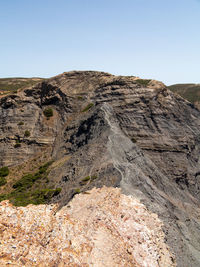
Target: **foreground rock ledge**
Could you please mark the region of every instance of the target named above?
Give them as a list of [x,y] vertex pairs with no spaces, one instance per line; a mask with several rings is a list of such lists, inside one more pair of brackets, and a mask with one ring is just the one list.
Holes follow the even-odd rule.
[[84,194],[76,195],[69,205],[64,207],[57,212],[57,205],[40,205],[38,206],[30,205],[26,207],[14,207],[7,201],[0,202],[0,266],[7,266],[9,263],[12,266],[120,266],[144,266],[153,267],[160,266],[164,267],[171,266],[176,266],[174,258],[164,241],[164,234],[161,229],[162,225],[156,214],[150,213],[145,206],[131,196],[127,196],[120,193],[120,189],[104,187],[100,189],[95,188]]

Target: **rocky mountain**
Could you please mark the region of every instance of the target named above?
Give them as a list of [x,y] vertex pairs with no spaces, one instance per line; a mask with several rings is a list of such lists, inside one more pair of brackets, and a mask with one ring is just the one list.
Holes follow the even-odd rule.
[[144,80],[134,77],[114,76],[108,73],[88,71],[83,72],[75,71],[62,74],[41,82],[30,88],[21,89],[17,93],[0,98],[0,166],[8,166],[9,173],[0,169],[0,178],[4,181],[0,189],[0,200],[8,199],[14,204],[18,206],[30,204],[57,203],[61,209],[77,194],[88,191],[94,187],[120,187],[123,194],[132,195],[146,206],[148,210],[157,214],[163,223],[163,230],[165,234],[165,240],[176,257],[177,265],[181,267],[193,267],[200,266],[200,160],[200,111],[190,103],[168,89],[163,83],[152,80]]
[[132,197],[121,195],[119,189],[105,188],[99,189],[93,189],[85,194],[81,194],[73,199],[69,204],[57,212],[57,205],[46,205],[22,207],[17,208],[12,206],[6,201],[0,203],[0,235],[1,239],[0,252],[0,266],[46,266],[50,267],[57,266],[103,266],[108,267],[112,266],[129,267],[127,266],[143,267],[176,266],[174,257],[170,252],[164,241],[164,234],[161,228],[162,224],[155,214],[151,214],[141,203]]
[[199,108],[200,110],[200,84],[175,84],[167,87],[174,92],[178,94],[195,105],[195,107]]

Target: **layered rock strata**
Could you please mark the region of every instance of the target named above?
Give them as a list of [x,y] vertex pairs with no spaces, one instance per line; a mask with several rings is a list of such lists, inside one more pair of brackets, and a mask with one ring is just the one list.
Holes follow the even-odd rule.
[[[167,89],[164,84],[153,80],[142,80],[136,77],[115,76],[101,72],[75,72],[62,74],[42,82],[32,88],[22,90],[17,94],[4,97],[0,99],[0,166],[9,165],[13,176],[8,177],[8,184],[0,188],[2,193],[12,187],[16,172],[11,170],[17,166],[20,172],[25,163],[27,172],[29,161],[35,162],[38,158],[54,160],[48,176],[50,187],[62,188],[61,194],[52,199],[52,203],[57,202],[61,207],[66,205],[75,194],[86,191],[95,187],[110,186],[122,188],[122,192],[128,195],[132,195],[144,204],[162,220],[167,242],[176,256],[178,267],[195,267],[200,265],[200,130],[200,111],[187,101]],[[44,114],[45,108],[52,108],[53,116],[47,119]],[[26,129],[30,132],[30,136],[25,136]],[[15,147],[16,143],[20,143],[20,147]]]

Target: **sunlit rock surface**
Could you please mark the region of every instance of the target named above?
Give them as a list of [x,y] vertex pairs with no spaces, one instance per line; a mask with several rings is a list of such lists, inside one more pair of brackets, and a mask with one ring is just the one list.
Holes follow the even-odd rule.
[[160,266],[164,267],[171,266],[176,266],[174,258],[164,241],[164,234],[161,228],[162,224],[157,215],[149,212],[144,205],[132,197],[121,194],[120,189],[104,187],[100,189],[95,188],[83,194],[76,195],[72,201],[66,206],[57,211],[58,206],[54,205],[42,205],[36,206],[32,205],[25,207],[14,207],[7,201],[0,202],[0,266],[35,266],[127,266],[144,266],[153,267]]

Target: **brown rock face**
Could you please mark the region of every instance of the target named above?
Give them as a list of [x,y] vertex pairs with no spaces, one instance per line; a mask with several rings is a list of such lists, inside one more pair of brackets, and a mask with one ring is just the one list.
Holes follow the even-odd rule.
[[173,257],[164,241],[164,234],[161,229],[162,224],[156,215],[148,212],[144,205],[132,197],[121,194],[119,189],[109,188],[104,188],[100,189],[94,189],[83,194],[77,196],[67,205],[56,213],[56,205],[46,205],[21,207],[19,208],[14,207],[6,201],[0,204],[0,266],[7,266],[7,264],[14,266],[107,266],[128,266],[169,267],[176,266]]
[[[167,242],[176,256],[178,267],[195,267],[200,266],[200,144],[200,111],[187,101],[168,90],[162,83],[133,77],[114,76],[103,72],[74,72],[62,74],[42,82],[31,88],[22,90],[18,94],[0,98],[0,166],[9,165],[11,170],[8,183],[0,188],[1,195],[12,188],[16,175],[24,169],[27,173],[36,170],[28,169],[31,161],[33,169],[38,158],[45,162],[52,158],[55,162],[51,165],[48,179],[50,188],[62,188],[61,193],[52,199],[52,203],[57,202],[61,207],[66,205],[76,193],[83,192],[96,187],[108,186],[121,187],[123,193],[133,196],[138,199],[153,212],[157,214],[164,224],[163,228],[166,235]],[[52,108],[53,116],[48,119],[44,114],[45,108]],[[30,132],[29,136],[24,135],[26,130]],[[34,189],[38,186],[36,182]]]

